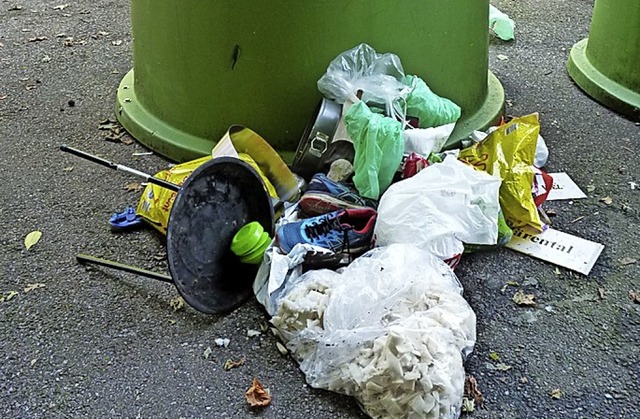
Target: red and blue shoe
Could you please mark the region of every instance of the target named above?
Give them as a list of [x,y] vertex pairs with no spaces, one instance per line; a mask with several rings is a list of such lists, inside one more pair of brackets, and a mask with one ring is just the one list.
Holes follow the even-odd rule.
[[328,179],[326,175],[322,173],[317,173],[311,179],[305,192],[299,202],[299,208],[302,217],[312,217],[336,211],[342,209],[354,209],[371,208],[375,209],[377,206],[377,201],[359,196],[357,193],[346,185]]
[[284,253],[289,253],[296,244],[309,244],[333,251],[338,254],[346,254],[352,257],[362,254],[372,247],[373,232],[377,215],[376,211],[370,208],[351,209],[335,211],[331,213],[286,224],[280,227],[276,234],[276,243]]

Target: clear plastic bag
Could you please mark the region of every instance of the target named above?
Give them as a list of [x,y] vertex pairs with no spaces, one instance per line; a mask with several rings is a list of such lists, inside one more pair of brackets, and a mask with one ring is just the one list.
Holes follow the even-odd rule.
[[447,156],[443,162],[428,166],[414,176],[391,185],[379,202],[375,233],[378,245],[383,246],[395,243],[411,243],[445,260],[463,252],[463,243],[484,244],[497,244],[497,222],[500,209],[498,194],[501,182],[498,178],[479,171],[451,156]]
[[329,65],[326,72],[317,83],[319,91],[326,97],[342,104],[349,100],[357,102],[357,91],[363,92],[361,98],[365,103],[383,105],[389,115],[395,115],[394,101],[407,96],[411,88],[403,83],[404,71],[398,56],[391,53],[378,54],[371,46],[363,43],[337,56]]
[[338,273],[329,270],[309,271],[287,285],[279,300],[277,313],[271,320],[288,342],[287,346],[296,358],[310,385],[338,392],[356,397],[365,411],[374,418],[455,418],[459,416],[464,384],[463,362],[475,345],[475,314],[461,295],[462,287],[450,268],[434,256],[411,245],[397,244],[372,250]]

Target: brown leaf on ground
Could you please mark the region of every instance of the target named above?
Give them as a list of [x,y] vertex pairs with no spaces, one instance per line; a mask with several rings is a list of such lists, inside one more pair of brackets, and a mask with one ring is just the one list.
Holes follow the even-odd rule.
[[246,361],[244,357],[243,357],[236,361],[232,359],[231,358],[226,360],[223,366],[224,371],[228,371],[234,368],[244,365]]
[[553,389],[550,393],[551,398],[556,399],[556,400],[561,398],[562,394],[562,391],[559,389]]
[[633,291],[629,291],[629,297],[633,303],[640,304],[640,292]]
[[138,182],[131,182],[131,183],[126,184],[124,189],[129,192],[138,192],[142,190],[143,189],[142,185]]
[[464,396],[469,399],[473,399],[477,405],[481,407],[484,402],[483,396],[481,392],[478,387],[477,381],[476,381],[475,377],[468,373],[465,377],[464,392]]
[[613,203],[613,199],[609,196],[605,196],[607,197],[600,198],[600,202],[602,202],[607,205],[611,205]]
[[185,303],[184,299],[180,296],[175,296],[177,297],[172,298],[169,302],[170,307],[175,311],[181,310],[185,307]]
[[5,293],[0,293],[0,302],[7,302],[14,298],[18,293],[19,292],[15,291],[11,290],[13,291],[3,292]]
[[598,287],[597,292],[598,292],[598,296],[601,300],[605,299],[605,289],[602,287]]
[[251,407],[263,407],[269,405],[272,399],[272,398],[268,389],[264,389],[261,383],[254,377],[251,387],[245,392],[245,397],[247,401]]
[[518,305],[525,306],[534,306],[536,305],[535,298],[536,298],[534,294],[525,294],[522,290],[518,290],[514,295],[513,297],[513,301]]
[[28,293],[36,289],[43,288],[46,286],[45,284],[41,283],[30,283],[23,289],[24,293]]
[[620,263],[624,266],[629,265],[637,263],[637,259],[629,257],[626,257],[622,259],[621,258]]

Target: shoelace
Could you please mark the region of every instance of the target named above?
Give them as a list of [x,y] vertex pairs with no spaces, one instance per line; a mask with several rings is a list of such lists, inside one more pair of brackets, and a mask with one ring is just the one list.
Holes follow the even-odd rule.
[[325,235],[334,230],[343,231],[343,241],[346,245],[347,253],[349,257],[349,264],[352,260],[352,257],[350,249],[350,242],[348,233],[353,227],[346,227],[339,222],[338,217],[329,217],[327,216],[320,220],[316,223],[312,223],[305,227],[305,231],[310,238],[315,238],[321,235]]

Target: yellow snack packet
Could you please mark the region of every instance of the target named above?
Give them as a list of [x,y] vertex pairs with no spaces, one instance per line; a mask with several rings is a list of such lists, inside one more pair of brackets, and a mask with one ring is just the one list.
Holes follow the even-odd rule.
[[534,177],[533,161],[535,157],[537,141],[540,129],[537,113],[513,119],[490,134],[482,141],[462,150],[459,155],[459,159],[473,166],[477,169],[501,178],[502,182],[499,195],[501,208],[510,227],[522,227],[529,226],[540,233],[543,229],[543,225],[540,219],[532,194],[532,188]]

